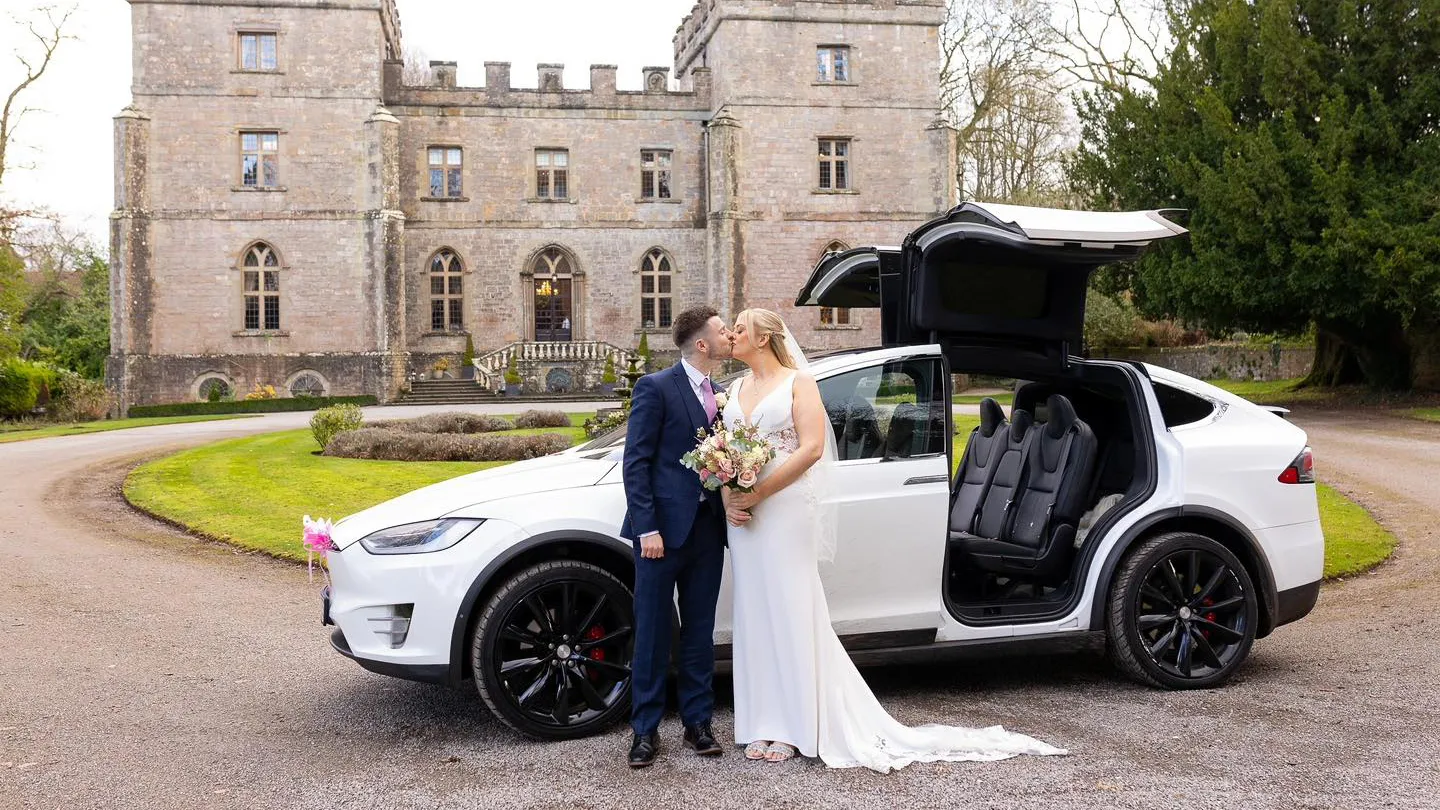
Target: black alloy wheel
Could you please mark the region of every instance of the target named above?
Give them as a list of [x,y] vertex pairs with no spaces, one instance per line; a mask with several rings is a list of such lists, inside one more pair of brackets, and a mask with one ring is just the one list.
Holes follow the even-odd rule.
[[476,687],[485,703],[503,722],[520,732],[541,739],[570,739],[596,734],[628,714],[633,651],[632,594],[617,578],[594,564],[565,560],[541,563],[514,575],[491,596],[477,622],[471,648]]
[[1209,537],[1188,533],[1169,533],[1146,540],[1124,559],[1113,583],[1107,615],[1108,644],[1113,662],[1131,677],[1146,684],[1176,689],[1213,687],[1228,680],[1248,654],[1253,643],[1258,622],[1258,597],[1248,572],[1231,551]]

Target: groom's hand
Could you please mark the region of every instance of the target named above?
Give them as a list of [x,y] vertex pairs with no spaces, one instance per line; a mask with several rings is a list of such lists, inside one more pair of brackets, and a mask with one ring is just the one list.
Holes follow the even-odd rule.
[[647,559],[658,559],[663,558],[664,552],[663,537],[658,533],[653,533],[640,538],[641,550],[641,557]]

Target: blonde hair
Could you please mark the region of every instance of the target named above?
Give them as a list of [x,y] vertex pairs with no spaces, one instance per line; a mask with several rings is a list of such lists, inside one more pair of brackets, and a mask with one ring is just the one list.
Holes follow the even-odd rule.
[[781,365],[791,369],[798,369],[796,361],[791,355],[784,339],[785,325],[781,317],[775,312],[761,308],[749,308],[741,312],[737,317],[737,321],[744,324],[747,332],[751,335],[751,341],[758,346],[761,339],[768,337],[768,347]]

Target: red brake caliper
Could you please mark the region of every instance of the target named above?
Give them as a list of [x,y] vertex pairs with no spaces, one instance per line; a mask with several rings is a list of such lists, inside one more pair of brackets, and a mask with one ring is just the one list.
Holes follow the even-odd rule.
[[[603,626],[599,625],[594,625],[584,633],[584,638],[588,641],[596,641],[604,637],[605,633]],[[605,652],[602,648],[596,647],[590,650],[587,654],[592,660],[601,661],[606,660]],[[598,673],[587,668],[588,674],[591,680],[598,680]]]
[[[1211,622],[1215,622],[1217,614],[1212,611],[1204,614],[1205,619]],[[1202,601],[1202,604],[1206,606],[1213,605],[1214,601],[1212,598],[1208,597]],[[1202,630],[1202,635],[1206,638],[1207,642],[1210,638],[1210,630]]]

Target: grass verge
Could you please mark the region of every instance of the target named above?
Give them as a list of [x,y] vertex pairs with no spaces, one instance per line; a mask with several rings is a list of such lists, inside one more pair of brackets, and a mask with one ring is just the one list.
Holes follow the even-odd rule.
[[1403,413],[1408,417],[1425,421],[1440,422],[1440,408],[1415,408]]
[[[401,462],[335,458],[316,455],[317,446],[310,430],[294,430],[218,442],[146,463],[132,471],[124,483],[125,498],[144,511],[208,537],[281,558],[304,560],[299,544],[300,519],[303,514],[336,519],[429,484],[509,462]],[[585,440],[582,427],[514,430],[499,435],[523,435],[546,432],[563,433],[575,443]],[[589,414],[572,415],[572,425],[582,423]]]
[[0,425],[0,443],[61,436],[81,435],[107,431],[149,426],[246,418],[251,415],[202,415],[198,416],[149,417],[57,424],[38,422]]

